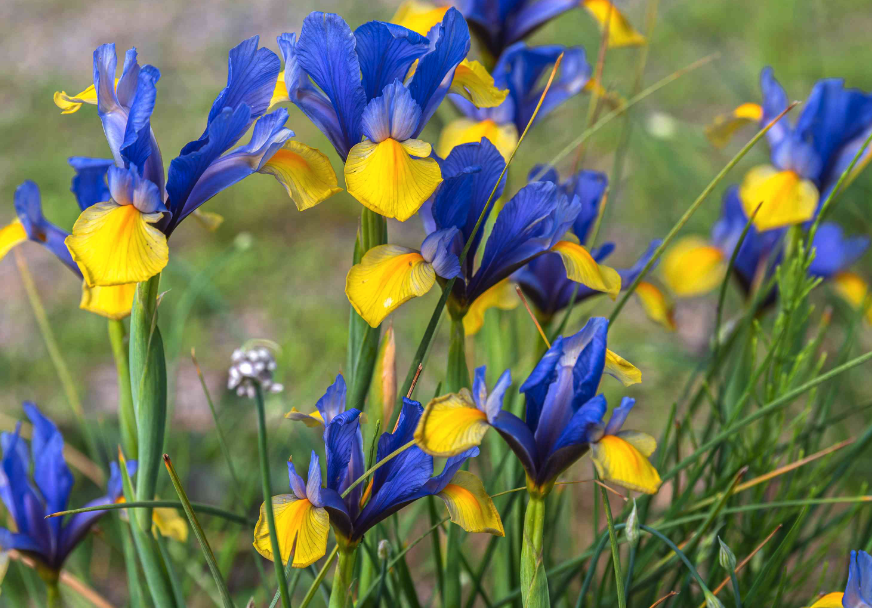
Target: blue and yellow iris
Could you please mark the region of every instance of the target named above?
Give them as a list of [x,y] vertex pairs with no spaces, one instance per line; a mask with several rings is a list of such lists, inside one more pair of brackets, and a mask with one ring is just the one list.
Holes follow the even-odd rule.
[[872,561],[872,556],[864,551],[851,551],[849,565],[848,579],[845,591],[830,593],[818,599],[810,608],[867,608],[872,605]]

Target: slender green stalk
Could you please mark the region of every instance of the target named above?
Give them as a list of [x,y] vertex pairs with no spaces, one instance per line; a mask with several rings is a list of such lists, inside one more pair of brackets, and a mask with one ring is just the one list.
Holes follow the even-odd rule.
[[174,487],[183,505],[185,513],[199,543],[223,602],[225,608],[233,608],[234,605],[225,582],[217,565],[214,554],[202,528],[187,497],[186,493],[168,455],[164,454],[163,459],[167,470],[171,478]]
[[263,493],[264,509],[266,514],[274,565],[278,587],[281,593],[283,608],[292,608],[288,591],[276,529],[272,501],[269,460],[268,456],[264,400],[262,390],[259,384],[255,383],[255,398],[258,415],[258,445]]
[[520,569],[520,579],[522,602],[524,608],[538,608],[551,606],[549,595],[548,583],[544,564],[543,541],[545,521],[545,497],[530,493],[524,521]]
[[735,570],[731,568],[730,573],[730,577],[736,608],[742,608],[742,603],[739,586]]
[[407,449],[412,448],[415,444],[415,440],[412,440],[386,456],[366,471],[358,478],[342,493],[341,497],[344,498],[358,485],[365,480],[379,468],[398,455]]
[[356,552],[356,547],[350,547],[346,548],[340,548],[338,555],[338,561],[335,571],[329,605],[329,608],[345,608],[350,602],[351,590]]
[[[167,508],[173,508],[184,511],[184,506],[180,501],[160,500],[152,501],[134,501],[73,509],[49,514],[47,518],[59,517],[87,512],[113,510]],[[255,525],[256,521],[245,516],[205,503],[191,502],[194,511],[216,516],[243,525]]]
[[618,601],[618,608],[626,608],[626,601],[621,561],[620,560],[620,553],[608,497],[604,488],[600,487],[602,494],[603,505],[607,520],[608,530],[611,547]]
[[452,393],[457,392],[462,388],[470,388],[470,380],[465,352],[465,333],[462,318],[452,318],[449,344],[446,383],[446,391]]
[[337,557],[339,550],[339,546],[337,543],[313,581],[302,601],[299,608],[306,608],[312,600],[320,587],[326,575],[328,568]]
[[670,539],[657,530],[647,525],[640,525],[640,529],[656,537],[668,546],[684,562],[691,574],[700,586],[704,593],[711,594],[709,589],[693,565],[682,550],[677,547]]
[[706,187],[693,203],[689,207],[678,221],[671,229],[640,272],[625,291],[612,312],[609,319],[611,326],[638,285],[647,275],[671,242],[713,190],[726,176],[732,169],[780,119],[796,105],[795,101],[757,133],[722,169]]
[[108,320],[108,330],[117,372],[119,398],[118,405],[118,414],[123,448],[128,457],[138,459],[138,451],[136,417],[134,410],[130,376],[129,355],[128,350],[124,343],[126,336],[125,326],[123,320]]
[[58,581],[56,579],[50,582],[46,582],[46,594],[47,608],[63,608],[63,603],[60,592]]

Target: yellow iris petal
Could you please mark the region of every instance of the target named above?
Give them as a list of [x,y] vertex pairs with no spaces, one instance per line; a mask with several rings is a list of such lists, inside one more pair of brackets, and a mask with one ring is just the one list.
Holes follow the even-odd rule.
[[480,479],[475,475],[463,470],[457,472],[448,485],[438,495],[444,502],[448,510],[452,522],[462,527],[465,531],[475,533],[488,533],[498,536],[505,536],[503,525],[498,512],[491,498],[487,493]]
[[646,38],[633,28],[629,21],[610,0],[582,0],[582,5],[594,18],[597,22],[601,31],[603,31],[608,20],[608,48],[630,46],[637,46],[646,44]]
[[867,282],[858,275],[852,272],[842,272],[835,275],[832,283],[837,294],[850,304],[853,308],[858,309],[865,304],[866,307],[865,312],[867,321],[872,324],[872,307],[868,301],[869,287]]
[[641,383],[642,379],[641,371],[632,364],[607,348],[605,362],[605,371],[619,380],[626,387],[637,383]]
[[629,442],[617,436],[605,435],[599,441],[592,444],[591,457],[594,463],[598,474],[604,481],[608,481],[629,489],[650,494],[656,493],[660,487],[661,481],[658,473],[645,456]]
[[323,418],[320,412],[316,410],[311,414],[306,414],[299,412],[295,407],[290,412],[285,415],[285,418],[302,422],[309,428],[320,428],[324,426]]
[[760,209],[754,219],[754,225],[760,232],[809,221],[815,213],[819,195],[817,189],[811,181],[802,179],[793,171],[779,171],[771,166],[765,165],[753,168],[746,175],[740,187],[740,195],[746,215],[750,217],[762,202]]
[[[298,568],[307,567],[322,557],[326,552],[329,529],[329,516],[325,508],[315,507],[308,499],[298,499],[291,494],[272,496],[276,530],[282,563],[287,563],[296,539],[296,546],[293,557],[293,567]],[[265,505],[262,504],[259,518],[254,531],[254,548],[264,557],[275,562],[265,515]]]
[[657,443],[654,437],[642,432],[629,430],[616,433],[616,436],[622,439],[628,443],[641,453],[644,457],[648,458],[656,451]]
[[652,320],[658,323],[670,331],[676,331],[676,326],[674,316],[674,312],[672,304],[663,292],[654,285],[648,282],[642,281],[637,286],[635,292],[647,316]]
[[560,241],[551,248],[561,256],[569,279],[581,283],[590,288],[607,293],[613,301],[621,289],[621,279],[617,271],[607,266],[598,264],[583,246],[569,241]]
[[16,219],[8,225],[0,229],[0,259],[2,259],[12,248],[28,239],[27,233],[20,221]]
[[[54,103],[62,110],[62,114],[69,114],[74,113],[79,110],[84,103],[95,105],[97,104],[97,94],[93,84],[84,90],[76,95],[70,96],[64,91],[56,91],[53,96]],[[117,87],[119,79],[115,79],[115,87]]]
[[826,595],[817,600],[810,608],[842,608],[844,603],[842,603],[844,592],[834,592]]
[[500,105],[505,99],[508,94],[508,89],[500,90],[495,86],[493,77],[479,61],[464,59],[456,68],[449,92],[461,95],[479,108],[495,107]]
[[356,145],[350,150],[344,171],[348,192],[366,207],[384,216],[404,221],[411,217],[433,193],[441,182],[441,172],[437,161],[428,157],[431,151],[430,145],[422,141],[412,139],[400,142],[390,138],[378,143],[365,141]]
[[485,312],[491,308],[498,308],[504,310],[513,310],[519,303],[519,298],[510,279],[505,278],[487,290],[472,303],[463,319],[464,333],[468,336],[476,334],[483,325]]
[[722,281],[727,268],[727,261],[723,253],[718,249],[708,244],[706,240],[699,237],[689,236],[681,239],[664,255],[661,270],[662,276],[666,284],[673,293],[682,297],[689,297],[706,293],[719,285]]
[[283,70],[278,75],[278,76],[274,91],[269,103],[268,111],[271,111],[274,107],[280,103],[290,101],[290,99],[288,95]]
[[271,159],[260,168],[259,172],[273,175],[286,189],[290,197],[300,211],[313,207],[343,189],[337,186],[337,178],[329,159],[317,149],[295,141],[289,141],[273,155]]
[[462,389],[459,393],[445,395],[434,399],[427,405],[420,419],[414,435],[415,440],[422,450],[432,455],[445,457],[457,455],[472,447],[480,444],[489,427],[486,414],[477,408],[468,389]]
[[745,103],[739,106],[729,113],[716,116],[712,123],[706,127],[705,132],[706,136],[715,147],[721,148],[727,145],[737,131],[746,125],[757,123],[762,119],[763,109],[759,104]]
[[88,286],[87,282],[83,282],[82,289],[82,297],[80,301],[80,308],[114,320],[121,320],[130,314],[136,288],[136,283],[110,286]]
[[369,250],[363,257],[360,263],[351,268],[346,279],[346,294],[356,311],[373,327],[377,327],[386,316],[409,299],[423,295],[431,289],[435,282],[435,270],[418,252],[402,247],[391,245],[381,245]]
[[437,146],[437,153],[441,158],[446,158],[453,148],[462,144],[479,142],[483,139],[488,139],[507,161],[518,142],[518,133],[514,124],[498,125],[493,120],[476,121],[466,118],[460,118],[452,121],[443,128]]
[[188,523],[186,518],[182,517],[176,509],[170,508],[155,508],[153,511],[153,524],[160,532],[162,536],[169,538],[181,543],[186,543],[188,536]]
[[118,285],[145,281],[160,272],[168,263],[168,249],[165,235],[151,224],[160,220],[162,213],[143,214],[132,205],[118,205],[112,201],[95,204],[83,211],[75,223],[72,235],[66,238],[65,242],[89,286],[101,286]]
[[430,29],[441,21],[450,6],[438,7],[430,3],[413,0],[408,0],[402,3],[390,21],[392,23],[403,26],[419,34],[426,36]]

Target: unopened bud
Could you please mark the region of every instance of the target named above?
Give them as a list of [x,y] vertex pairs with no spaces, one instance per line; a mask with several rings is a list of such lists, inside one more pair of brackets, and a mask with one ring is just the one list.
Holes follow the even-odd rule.
[[386,560],[389,558],[391,549],[389,541],[384,539],[379,542],[377,549],[377,555],[380,560]]
[[633,499],[633,507],[626,521],[625,533],[629,543],[632,545],[638,541],[639,535],[639,523],[635,499]]
[[726,544],[718,536],[718,541],[720,545],[719,554],[719,562],[722,567],[730,572],[734,571],[736,567],[736,558],[734,554]]
[[706,608],[724,608],[722,602],[708,590],[705,590],[705,598]]

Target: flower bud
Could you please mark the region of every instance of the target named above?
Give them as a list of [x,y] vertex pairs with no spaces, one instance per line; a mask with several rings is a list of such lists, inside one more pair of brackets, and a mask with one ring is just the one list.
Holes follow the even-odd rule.
[[705,600],[706,608],[724,608],[722,602],[707,589],[705,592]]
[[718,541],[720,545],[719,554],[719,562],[721,566],[730,572],[734,571],[736,567],[736,558],[734,554],[726,544],[718,536]]
[[249,348],[238,348],[232,353],[231,360],[232,364],[228,371],[228,389],[233,390],[240,396],[255,398],[255,384],[259,384],[262,390],[267,393],[277,393],[283,391],[283,385],[273,382],[273,373],[277,366],[274,356],[270,350],[262,346],[257,346]]
[[638,541],[639,535],[639,523],[636,502],[633,498],[633,508],[627,519],[626,523],[625,532],[628,542],[632,545]]
[[389,558],[391,549],[389,541],[383,538],[379,543],[377,549],[377,555],[379,559],[383,561]]

